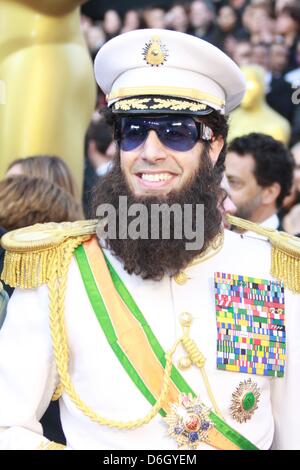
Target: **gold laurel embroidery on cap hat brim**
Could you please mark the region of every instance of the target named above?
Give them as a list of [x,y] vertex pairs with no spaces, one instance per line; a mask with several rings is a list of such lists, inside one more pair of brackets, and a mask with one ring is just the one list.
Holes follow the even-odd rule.
[[[167,109],[175,111],[183,111],[187,110],[196,112],[199,111],[206,110],[207,106],[202,103],[197,103],[188,101],[172,99],[155,98],[151,99],[145,98],[144,99],[132,98],[133,99],[121,100],[115,103],[114,104],[114,109],[117,110],[127,111],[132,110],[154,110]],[[151,100],[152,104],[148,104]]]
[[147,86],[143,87],[131,87],[121,88],[113,92],[108,95],[108,101],[124,98],[129,98],[133,96],[144,95],[157,95],[172,96],[176,97],[196,100],[198,101],[203,100],[221,107],[225,107],[225,101],[210,94],[205,92],[202,92],[196,89],[191,89],[178,87],[158,86]]
[[150,106],[146,105],[152,100],[149,98],[143,99],[133,98],[132,99],[128,99],[119,101],[115,103],[114,104],[114,109],[117,110],[128,111],[133,109],[144,110],[148,110]]
[[181,100],[179,101],[175,99],[171,99],[155,98],[154,101],[157,104],[153,104],[150,109],[165,109],[180,110],[178,111],[184,110],[199,111],[207,109],[206,105],[202,103],[198,103],[186,101]]

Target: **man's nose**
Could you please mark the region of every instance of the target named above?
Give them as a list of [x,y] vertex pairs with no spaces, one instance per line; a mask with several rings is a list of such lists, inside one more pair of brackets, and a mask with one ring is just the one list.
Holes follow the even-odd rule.
[[142,146],[140,155],[142,159],[148,162],[153,164],[159,161],[166,160],[168,153],[166,147],[162,144],[158,136],[154,130],[150,130],[146,139]]
[[229,196],[227,196],[223,203],[224,210],[225,214],[235,215],[237,211],[237,208],[235,204]]

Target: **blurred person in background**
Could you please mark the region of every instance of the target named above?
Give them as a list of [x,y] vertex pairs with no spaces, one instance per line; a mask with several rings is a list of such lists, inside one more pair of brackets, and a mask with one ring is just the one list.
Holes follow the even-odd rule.
[[113,132],[112,127],[103,119],[101,119],[96,122],[92,122],[90,125],[86,135],[86,150],[85,173],[84,183],[83,202],[84,210],[87,217],[90,217],[90,209],[91,193],[96,183],[99,183],[99,178],[104,177],[111,167],[116,148],[113,138]]
[[230,35],[228,36],[227,36],[222,47],[222,49],[232,60],[235,54],[235,50],[240,40],[237,40],[234,36]]
[[225,35],[230,33],[234,33],[236,31],[238,24],[238,20],[237,15],[234,9],[229,5],[224,5],[224,6],[220,8],[217,19],[217,23],[220,29]]
[[230,188],[228,180],[226,175],[224,172],[223,178],[221,182],[221,186],[225,192],[224,198],[221,204],[220,205],[220,209],[223,216],[223,223],[225,228],[229,229],[232,227],[231,226],[227,221],[225,216],[228,214],[232,215],[236,215],[237,211],[237,208],[230,196]]
[[292,87],[296,89],[296,88],[300,87],[300,38],[298,38],[296,46],[296,58],[297,68],[294,69],[287,73],[284,77],[286,81],[290,83]]
[[215,24],[216,18],[215,8],[213,4],[210,0],[193,0],[190,5],[190,13],[189,17],[190,27],[189,33],[193,35],[209,42],[215,45],[218,45],[218,41],[217,32]]
[[288,48],[284,42],[280,41],[279,42],[275,42],[271,44],[269,49],[270,55],[269,61],[272,74],[276,77],[282,78],[284,74],[284,70],[286,69],[288,61]]
[[112,159],[115,153],[115,145],[113,142],[113,132],[111,127],[106,123],[104,119],[101,119],[97,122],[92,122],[87,132],[87,155],[88,159],[92,166],[97,176],[104,176],[108,172],[111,167],[112,163]]
[[71,194],[59,186],[49,181],[39,178],[22,175],[14,175],[6,178],[0,182],[0,224],[6,231],[10,231],[37,223],[73,221],[84,218],[80,205]]
[[249,32],[251,43],[254,45],[262,42],[271,43],[274,37],[274,32],[275,26],[271,18],[269,9],[268,5],[263,3],[264,4],[251,4],[247,6],[243,15],[242,20],[244,28]]
[[259,43],[254,45],[253,44],[252,51],[251,63],[258,65],[262,67],[267,71],[265,72],[269,71],[270,63],[269,50],[270,52],[270,45],[262,42]]
[[291,145],[296,145],[300,138],[300,105],[299,107],[300,101],[300,38],[298,38],[296,46],[296,58],[297,68],[292,70],[285,75],[284,78],[291,86],[291,95],[290,100],[293,104],[293,113],[292,128]]
[[275,0],[275,15],[278,16],[281,11],[282,11],[284,7],[292,5],[296,5],[296,4],[298,0]]
[[289,83],[284,78],[284,71],[287,65],[289,52],[285,42],[274,42],[269,49],[269,73],[267,73],[267,88],[266,101],[272,108],[283,116],[292,124],[294,113],[294,106],[292,100],[292,89]]
[[228,42],[232,39],[238,39],[246,37],[246,31],[242,28],[241,28],[238,20],[238,16],[235,10],[229,5],[225,5],[220,8],[217,18],[216,33],[218,47],[219,47],[226,52],[229,47],[230,51],[230,46],[228,47]]
[[237,43],[234,50],[232,58],[240,67],[251,64],[252,62],[252,46],[250,41],[246,39],[245,39],[238,42]]
[[71,172],[67,165],[60,157],[43,155],[38,155],[14,160],[9,166],[6,173],[6,177],[18,175],[22,175],[44,179],[59,186],[76,198],[78,198],[78,189]]
[[126,11],[124,18],[123,25],[121,32],[123,33],[134,30],[138,29],[142,26],[141,23],[141,15],[140,11],[131,9],[133,10],[130,10]]
[[87,29],[85,33],[85,37],[89,51],[93,60],[101,46],[105,43],[106,39],[106,37],[101,25],[101,23],[97,22]]
[[171,7],[168,12],[167,12],[165,17],[167,28],[172,30],[177,31],[184,33],[188,32],[189,24],[189,20],[186,8],[181,2],[175,2]]
[[105,36],[105,41],[107,41],[120,34],[122,26],[121,18],[116,10],[111,9],[105,12],[102,26]]
[[228,2],[226,1],[222,3],[228,3],[231,7],[235,9],[235,11],[239,13],[240,16],[243,12],[245,8],[249,2],[249,0],[228,0]]
[[165,12],[165,11],[164,7],[159,4],[144,8],[143,17],[146,28],[157,28],[162,29],[166,27]]
[[289,49],[289,55],[286,70],[286,72],[297,68],[296,52],[297,48],[297,44],[299,39],[300,29],[300,4],[296,5],[289,5],[284,7],[279,13],[277,17],[276,24],[276,33],[281,36],[282,36],[286,45]]
[[294,179],[295,187],[297,191],[299,199],[299,203],[300,201],[300,142],[297,143],[297,144],[292,147],[291,151],[294,157],[295,162]]
[[291,150],[295,161],[294,175],[293,194],[289,201],[287,207],[283,213],[283,219],[282,223],[284,230],[293,235],[300,236],[300,142],[299,142],[293,146]]
[[80,24],[81,30],[86,38],[90,29],[92,28],[93,24],[93,22],[91,18],[83,14],[81,14],[80,17]]
[[257,133],[253,133],[233,140],[229,145],[226,160],[226,174],[230,188],[230,196],[237,208],[237,216],[256,223],[268,228],[280,229],[280,221],[277,213],[281,209],[284,198],[290,193],[293,181],[294,160],[290,152],[286,146],[267,135]]

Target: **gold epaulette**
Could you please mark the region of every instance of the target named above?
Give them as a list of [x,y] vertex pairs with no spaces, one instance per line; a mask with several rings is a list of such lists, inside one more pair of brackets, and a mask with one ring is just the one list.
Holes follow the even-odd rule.
[[235,217],[235,216],[228,215],[226,216],[228,223],[245,230],[250,231],[263,236],[271,243],[272,249],[271,271],[271,275],[279,280],[284,282],[285,286],[295,293],[300,293],[300,238],[288,234],[274,229],[263,227],[255,223]]
[[31,288],[35,288],[48,282],[52,270],[54,265],[59,266],[60,262],[64,259],[65,253],[75,248],[88,239],[96,232],[97,220],[84,220],[86,221],[38,224],[9,232],[4,235],[1,239],[1,243],[6,252],[5,254],[4,267],[1,278],[4,282],[12,287]]

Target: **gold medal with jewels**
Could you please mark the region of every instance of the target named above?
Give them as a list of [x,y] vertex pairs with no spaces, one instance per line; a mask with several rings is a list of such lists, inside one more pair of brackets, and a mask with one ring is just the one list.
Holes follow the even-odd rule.
[[258,407],[260,392],[258,385],[250,378],[240,383],[236,390],[232,395],[231,405],[230,409],[233,419],[241,423],[245,422],[251,418]]
[[202,404],[199,397],[193,398],[192,395],[181,394],[178,403],[171,405],[171,410],[164,419],[169,427],[168,431],[170,436],[176,439],[179,448],[193,449],[194,450],[198,448],[200,442],[209,442],[208,435],[208,430],[214,426],[209,417],[209,409]]

